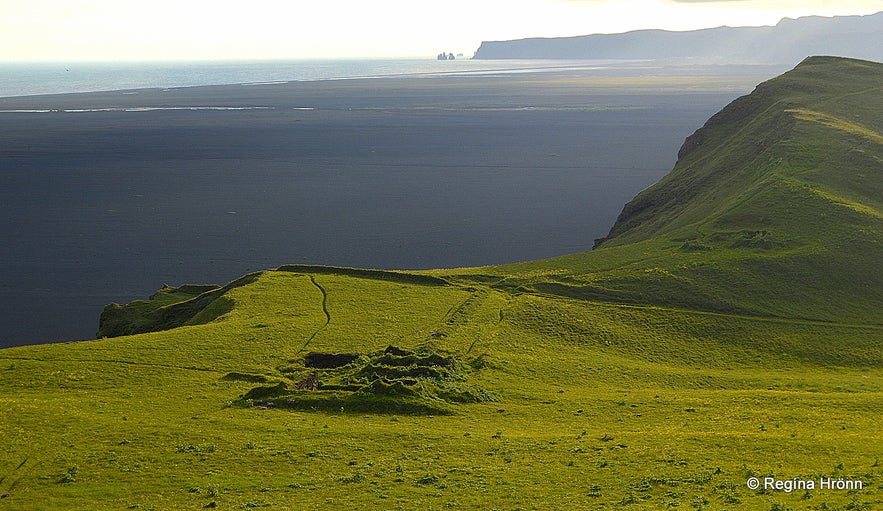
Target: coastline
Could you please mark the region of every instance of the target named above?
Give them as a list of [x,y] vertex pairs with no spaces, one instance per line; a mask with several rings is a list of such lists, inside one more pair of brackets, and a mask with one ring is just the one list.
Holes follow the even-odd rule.
[[54,94],[127,91],[142,89],[172,89],[205,86],[232,85],[264,85],[297,82],[317,82],[360,79],[451,76],[482,74],[540,72],[568,69],[580,70],[630,66],[635,62],[615,60],[511,60],[490,62],[470,59],[441,62],[423,59],[366,60],[244,61],[148,62],[113,63],[93,62],[71,63],[64,62],[0,63],[0,98]]
[[645,60],[555,60],[519,59],[487,60],[465,59],[442,62],[413,59],[382,61],[287,61],[163,63],[143,62],[115,64],[99,63],[0,63],[0,99],[65,94],[128,92],[151,89],[179,89],[209,86],[256,86],[372,79],[461,77],[489,75],[513,75],[570,72],[620,76],[638,76],[648,74],[648,69],[665,75],[730,74],[729,68],[753,77],[762,76],[771,77],[785,70],[775,66],[731,66],[701,65]]
[[0,328],[2,345],[58,341],[93,337],[103,305],[145,297],[163,284],[222,283],[252,271],[294,262],[374,268],[424,268],[474,266],[538,259],[591,249],[592,240],[606,233],[625,201],[669,171],[682,141],[710,115],[758,81],[757,77],[707,76],[623,76],[572,70],[531,74],[360,79],[243,86],[231,85],[0,98],[0,110],[36,110],[40,113],[0,113],[0,157],[6,170],[0,178],[0,202],[6,222],[0,229],[5,245],[0,251],[0,305],[9,313]]

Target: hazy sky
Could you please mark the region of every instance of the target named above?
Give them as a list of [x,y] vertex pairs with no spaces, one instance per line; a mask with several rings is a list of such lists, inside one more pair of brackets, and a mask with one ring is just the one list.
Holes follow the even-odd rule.
[[540,36],[549,37],[619,32],[645,28],[684,30],[724,25],[737,26],[775,24],[780,18],[807,15],[869,14],[883,9],[883,0],[442,0],[432,2],[420,0],[73,0],[0,0],[0,61],[60,60],[173,60],[190,59],[431,57],[442,50],[471,56],[483,40],[499,40]]

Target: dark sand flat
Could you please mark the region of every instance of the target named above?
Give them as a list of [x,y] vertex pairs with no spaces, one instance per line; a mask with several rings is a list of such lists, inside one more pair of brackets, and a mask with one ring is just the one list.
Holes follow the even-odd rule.
[[144,297],[165,283],[224,282],[249,271],[292,262],[387,268],[424,268],[507,263],[587,250],[606,233],[625,201],[670,171],[682,140],[734,97],[749,91],[758,76],[610,76],[583,71],[524,75],[378,79],[158,89],[0,99],[0,240],[0,345],[90,338],[104,304]]

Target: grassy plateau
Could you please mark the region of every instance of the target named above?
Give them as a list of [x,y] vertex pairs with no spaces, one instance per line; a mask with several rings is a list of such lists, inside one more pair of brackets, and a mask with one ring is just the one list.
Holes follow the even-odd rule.
[[[513,265],[411,272],[291,265],[247,275],[225,286],[164,287],[149,299],[105,308],[97,340],[0,350],[0,510],[244,509],[489,510],[883,510],[883,64],[816,56],[727,106],[685,141],[673,172],[628,203],[608,236],[591,252]],[[844,488],[822,486],[826,480],[842,481]]]

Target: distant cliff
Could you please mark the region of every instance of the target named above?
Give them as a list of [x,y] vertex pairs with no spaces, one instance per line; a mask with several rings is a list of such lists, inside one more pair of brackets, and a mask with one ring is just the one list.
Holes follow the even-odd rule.
[[883,61],[883,11],[872,15],[862,16],[784,18],[776,26],[753,27],[725,27],[679,32],[659,30],[644,30],[615,34],[600,34],[561,38],[539,38],[483,42],[475,54],[474,59],[688,59],[711,62],[774,64],[795,64],[809,55],[831,55]]

